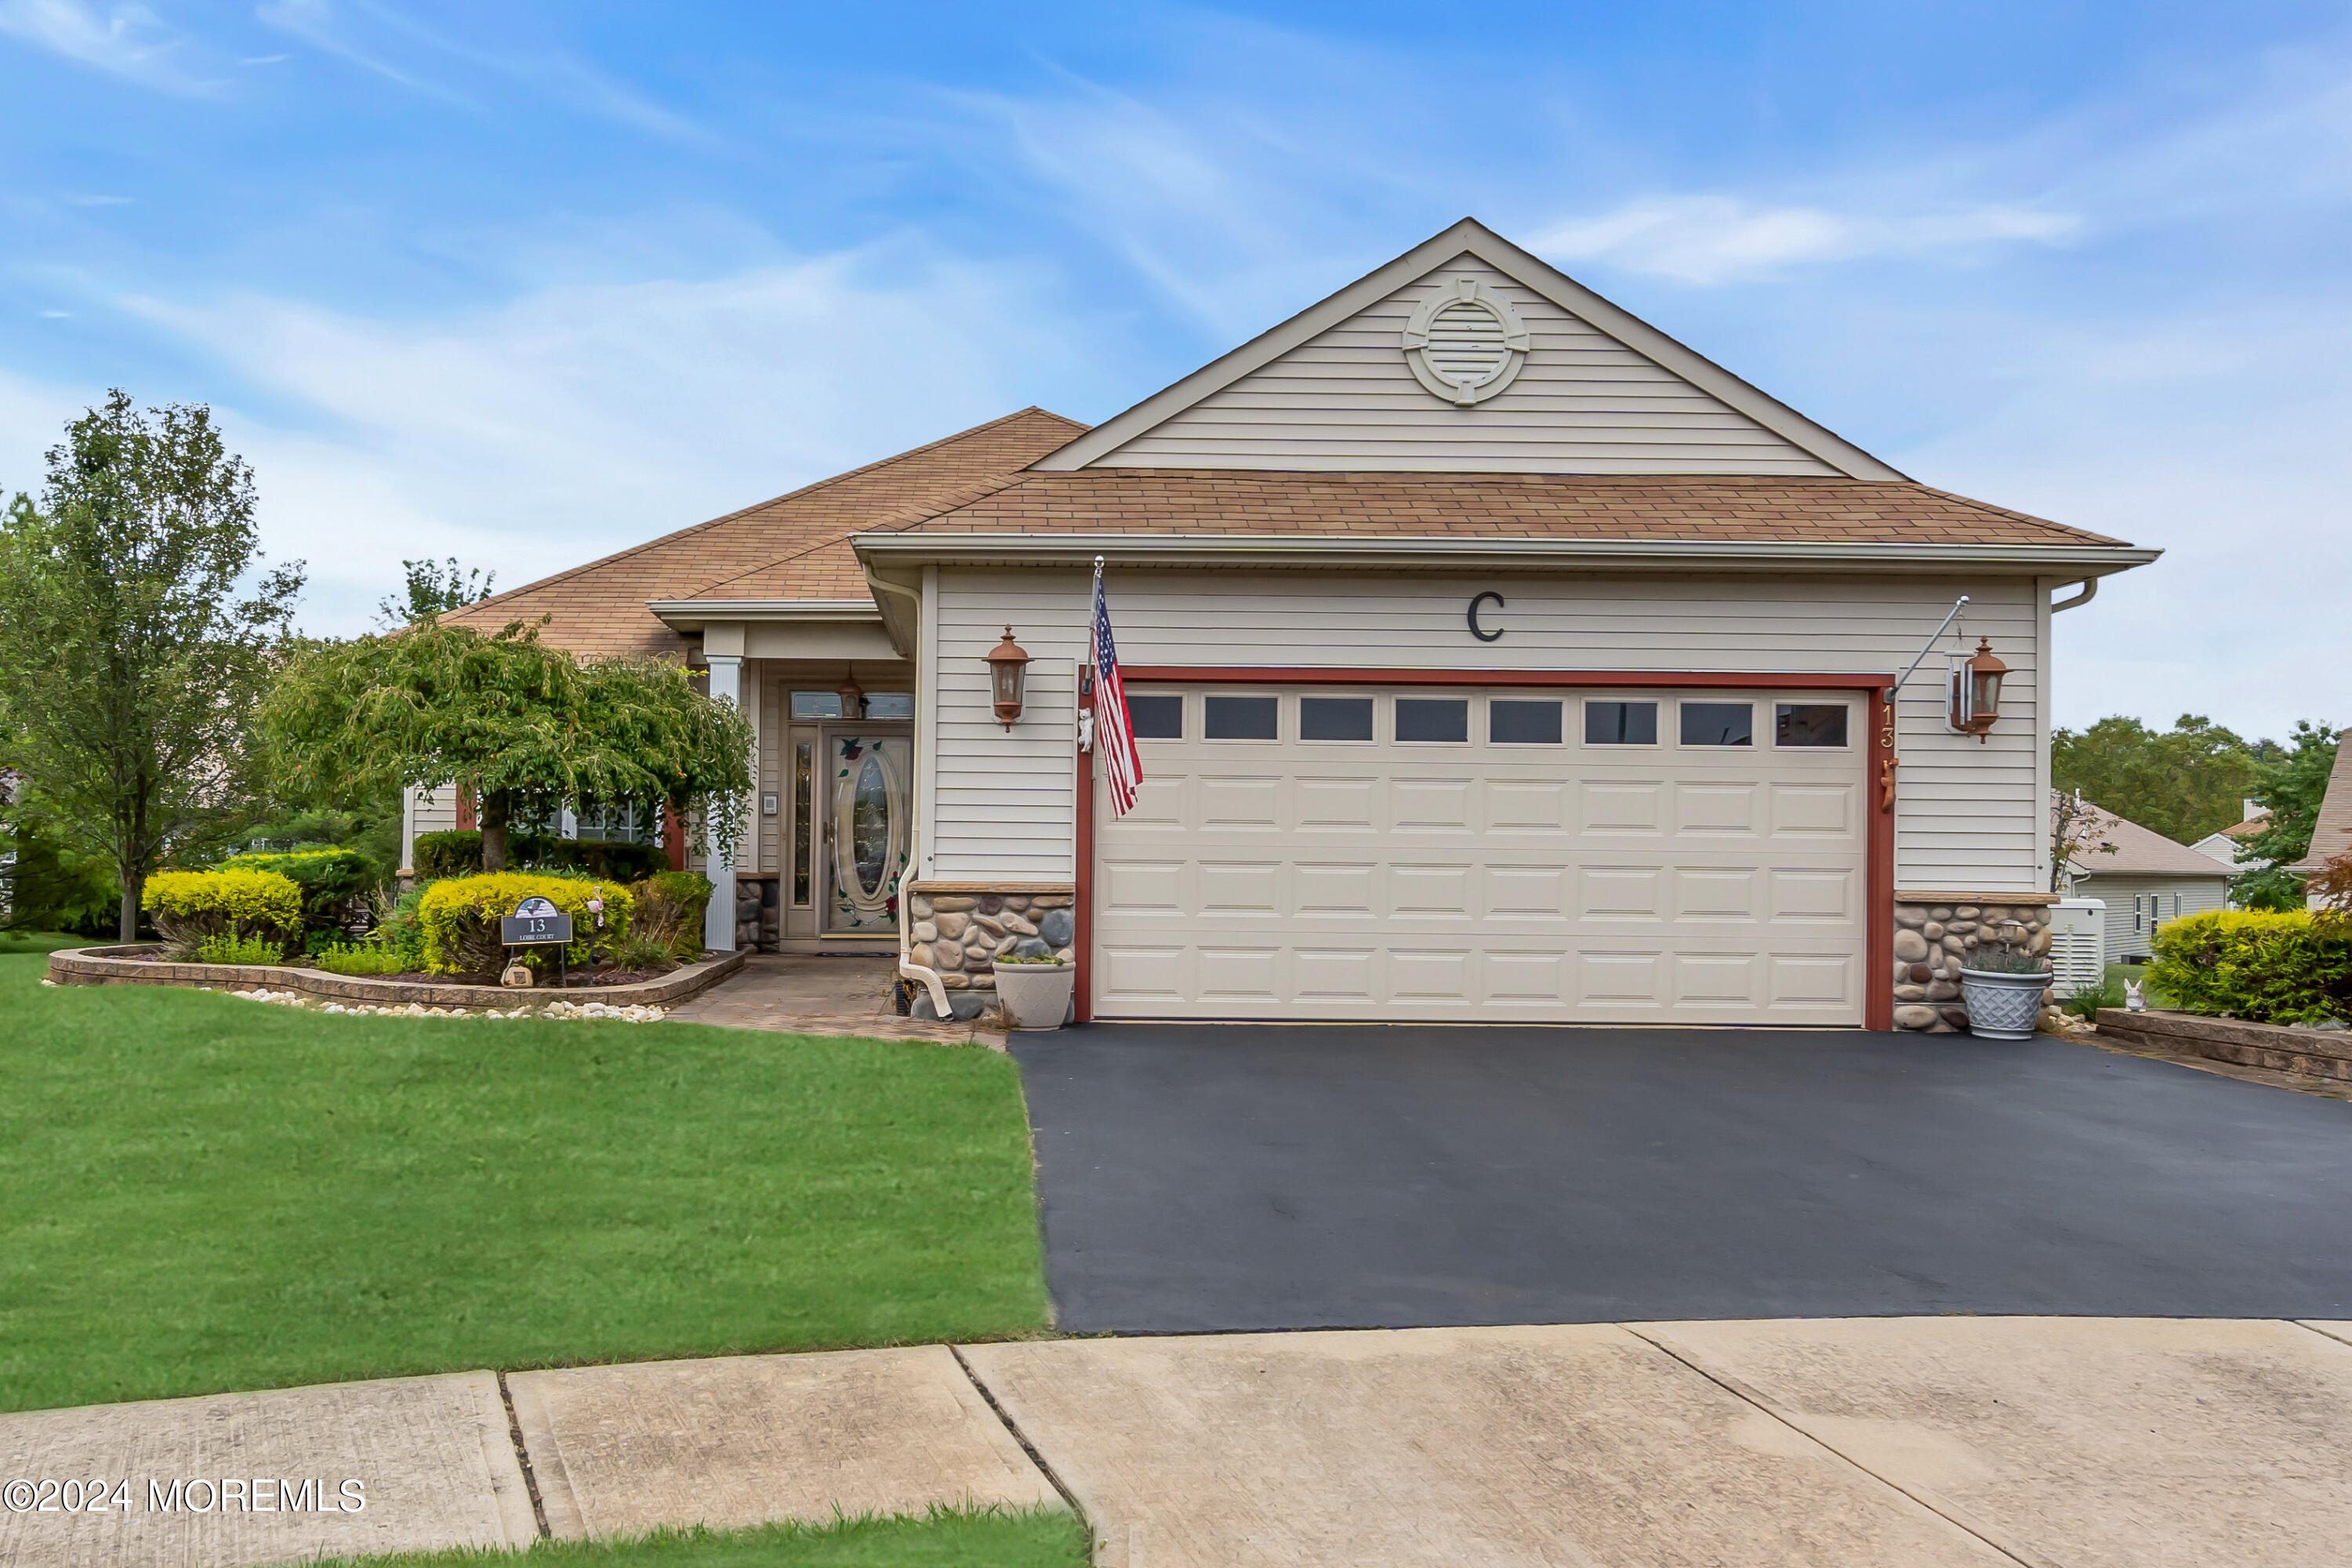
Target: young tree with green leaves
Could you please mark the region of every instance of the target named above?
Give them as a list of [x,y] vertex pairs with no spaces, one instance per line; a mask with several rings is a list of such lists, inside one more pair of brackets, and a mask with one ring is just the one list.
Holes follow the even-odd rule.
[[393,630],[470,605],[491,595],[496,574],[477,569],[463,571],[455,556],[441,563],[429,559],[402,561],[405,574],[405,601],[387,595],[379,602],[376,623],[383,630]]
[[667,804],[702,826],[718,857],[733,857],[751,786],[751,721],[734,706],[697,692],[682,666],[656,659],[618,658],[584,662],[539,641],[539,626],[515,622],[492,635],[429,619],[401,633],[311,647],[289,665],[262,707],[281,790],[292,801],[342,798],[355,789],[456,786],[477,795],[485,869],[505,869],[509,830],[583,802]]
[[2242,820],[2242,801],[2250,795],[2261,767],[2253,748],[2235,733],[2200,715],[2182,714],[2169,731],[2154,731],[2136,719],[2114,715],[2078,732],[2060,728],[2051,735],[2053,786],[2065,793],[2081,792],[2090,802],[2184,845]]
[[2280,868],[2301,860],[2309,853],[2314,831],[2341,739],[2335,728],[2300,720],[2280,759],[2263,765],[2251,796],[2270,809],[2269,826],[2241,844],[2241,859],[2268,862],[2263,868],[2242,874],[2231,886],[2231,900],[2248,908],[2289,910],[2305,907],[2305,890],[2300,879]]
[[68,426],[66,441],[48,451],[47,481],[38,501],[17,495],[0,527],[0,761],[26,776],[19,817],[68,850],[103,858],[120,879],[119,937],[134,941],[144,879],[166,855],[196,855],[229,836],[260,794],[260,766],[249,730],[304,578],[299,561],[264,571],[254,523],[251,469],[226,447],[206,407],[178,405],[140,412],[121,390]]

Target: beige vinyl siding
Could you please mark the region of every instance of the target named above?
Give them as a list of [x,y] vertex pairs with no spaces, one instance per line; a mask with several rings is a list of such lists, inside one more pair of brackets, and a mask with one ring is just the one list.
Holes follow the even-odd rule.
[[[2146,900],[2155,897],[2163,900],[2158,921],[2165,924],[2175,919],[2174,900],[2179,898],[2179,917],[2226,909],[2228,877],[2203,878],[2177,875],[2137,875],[2126,873],[2076,878],[2071,896],[2101,900],[2105,904],[2104,920],[2105,962],[2121,963],[2126,955],[2147,953],[2150,934]],[[2135,929],[2135,898],[2142,900],[2138,926]]]
[[[1464,257],[1162,422],[1089,466],[1469,472],[1655,473],[1833,476],[1840,471],[1483,262]],[[1419,301],[1463,276],[1476,277],[1514,308],[1531,334],[1532,347],[1515,382],[1490,401],[1463,409],[1431,394],[1415,378],[1402,353],[1402,332]]]
[[[1900,674],[1961,592],[1974,595],[1963,628],[1969,647],[1985,635],[2011,668],[2000,722],[1982,744],[1944,726],[1944,652],[1958,645],[1949,633],[1899,701],[1898,888],[2026,892],[2044,888],[2037,754],[2042,744],[2035,585],[2026,580],[1810,579],[1784,576],[1409,579],[1399,574],[1112,572],[1109,602],[1123,663],[1130,665],[1439,668],[1464,673],[1507,669]],[[1073,873],[1072,678],[1086,646],[1088,576],[1081,572],[941,569],[939,578],[940,730],[934,877],[1067,876]],[[1029,713],[1009,737],[989,719],[984,655],[1009,621],[1033,657]],[[1506,635],[1491,645],[1473,641],[1464,620],[1470,595],[1491,587],[1507,605],[1482,617]]]
[[414,869],[414,839],[427,834],[456,829],[457,792],[454,785],[446,785],[429,791],[420,787],[411,791],[405,825],[409,837],[408,844],[404,847],[403,863],[404,868]]

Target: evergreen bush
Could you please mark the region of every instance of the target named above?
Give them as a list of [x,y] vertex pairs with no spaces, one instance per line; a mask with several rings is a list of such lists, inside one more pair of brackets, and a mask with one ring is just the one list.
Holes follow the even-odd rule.
[[250,852],[231,857],[221,862],[222,870],[243,869],[276,872],[293,879],[302,891],[303,924],[311,932],[345,933],[356,924],[364,931],[363,897],[384,879],[383,868],[371,858],[355,849],[334,847],[317,847],[282,852]]
[[2154,960],[2147,973],[2147,984],[2186,1012],[2280,1024],[2352,1018],[2352,921],[2308,911],[2212,911],[2168,921],[2153,935]]
[[214,937],[263,937],[280,942],[302,927],[302,891],[298,883],[280,872],[249,869],[226,869],[207,871],[167,871],[152,874],[142,891],[142,908],[148,911],[169,948],[178,956],[194,956],[202,942]]
[[[417,920],[423,934],[423,967],[436,973],[493,975],[503,964],[505,952],[499,924],[526,897],[544,897],[572,919],[573,939],[567,951],[568,962],[577,967],[590,963],[592,946],[615,949],[627,936],[635,901],[630,890],[622,884],[538,872],[502,872],[446,879],[432,883],[417,902]],[[602,913],[587,909],[590,899],[602,896]],[[548,949],[536,949],[533,953],[553,962]]]

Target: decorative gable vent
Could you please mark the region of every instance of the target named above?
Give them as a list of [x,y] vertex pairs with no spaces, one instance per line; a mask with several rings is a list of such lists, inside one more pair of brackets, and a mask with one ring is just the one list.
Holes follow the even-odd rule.
[[1456,277],[1449,288],[1425,300],[1414,310],[1402,335],[1402,350],[1418,380],[1433,394],[1461,405],[1471,405],[1496,395],[1511,383],[1525,362],[1530,344],[1529,333],[1509,304],[1475,278]]

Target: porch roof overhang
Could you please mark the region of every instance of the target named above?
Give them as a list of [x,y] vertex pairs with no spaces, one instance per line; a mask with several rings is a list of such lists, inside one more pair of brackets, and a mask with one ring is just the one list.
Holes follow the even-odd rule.
[[855,533],[851,541],[870,577],[930,564],[1060,566],[1090,564],[1096,556],[1129,567],[1477,572],[1507,567],[1526,571],[1700,574],[1729,570],[1838,574],[1972,574],[2035,577],[2071,584],[2153,563],[2162,551],[2126,545],[1726,540],[1688,541],[1504,538],[1253,535],[925,532]]
[[882,614],[872,600],[735,600],[693,599],[647,601],[647,609],[671,629],[683,635],[703,632],[713,622],[753,624],[879,624]]

